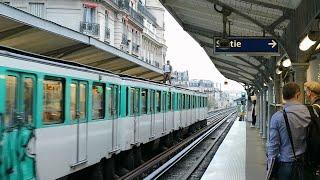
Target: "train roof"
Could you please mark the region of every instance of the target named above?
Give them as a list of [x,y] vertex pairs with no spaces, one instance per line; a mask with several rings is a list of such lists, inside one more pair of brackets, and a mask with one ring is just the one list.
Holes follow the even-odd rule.
[[206,94],[201,92],[182,87],[172,85],[164,84],[158,81],[149,80],[144,78],[132,76],[125,74],[114,73],[110,71],[103,69],[86,65],[79,63],[76,62],[63,60],[42,55],[36,54],[21,50],[1,45],[0,46],[0,52],[2,51],[3,54],[7,54],[3,52],[8,52],[10,56],[11,55],[20,55],[38,59],[39,60],[46,60],[48,61],[66,65],[79,67],[87,69],[106,73],[111,75],[116,76],[122,79],[133,80],[138,80],[142,82],[147,82],[152,83],[156,85],[159,85],[169,87],[173,87],[180,90],[184,90],[204,94]]

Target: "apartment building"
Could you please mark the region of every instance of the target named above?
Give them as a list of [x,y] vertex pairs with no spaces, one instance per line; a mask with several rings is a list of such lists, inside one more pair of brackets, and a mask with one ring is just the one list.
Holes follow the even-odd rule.
[[93,37],[119,49],[148,63],[157,67],[161,68],[164,63],[167,48],[165,44],[164,35],[164,9],[158,0],[94,0],[90,1],[76,0],[0,0],[2,2],[9,5],[32,14],[39,17],[56,23],[60,25]]

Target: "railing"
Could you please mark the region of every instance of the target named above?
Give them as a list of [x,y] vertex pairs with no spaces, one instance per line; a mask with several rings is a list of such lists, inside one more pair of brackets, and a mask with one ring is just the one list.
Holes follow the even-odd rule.
[[132,43],[132,52],[137,55],[138,55],[139,51],[139,45],[135,43]]
[[99,24],[95,23],[84,22],[80,22],[80,32],[86,34],[86,35],[99,36],[100,30],[100,28]]
[[159,68],[160,66],[159,62],[155,61],[155,66]]
[[131,7],[129,5],[129,0],[119,0],[118,2],[118,6],[122,9],[126,10],[134,20],[140,24],[142,27],[143,25],[143,16],[141,15],[137,12]]
[[142,13],[142,14],[146,16],[155,23],[156,23],[156,18],[151,14],[147,8],[140,3],[138,3],[138,11]]
[[120,0],[106,0],[107,2],[111,2],[115,5],[118,6],[119,5],[119,1],[122,1]]
[[143,31],[144,33],[149,35],[151,37],[158,42],[162,44],[166,44],[165,43],[163,38],[161,38],[153,32],[146,27],[144,27]]
[[111,28],[107,27],[105,29],[105,40],[109,41],[110,39],[110,29]]

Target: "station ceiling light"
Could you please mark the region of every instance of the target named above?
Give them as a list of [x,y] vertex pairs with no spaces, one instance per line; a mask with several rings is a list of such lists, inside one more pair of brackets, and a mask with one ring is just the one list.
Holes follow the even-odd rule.
[[311,32],[307,34],[305,38],[301,41],[299,45],[299,49],[303,51],[306,51],[312,46],[316,43],[316,41],[320,39],[320,31],[311,31]]
[[289,58],[285,59],[282,63],[283,67],[285,67],[286,68],[291,66],[292,64],[290,59]]
[[316,48],[316,50],[320,49],[320,42]]

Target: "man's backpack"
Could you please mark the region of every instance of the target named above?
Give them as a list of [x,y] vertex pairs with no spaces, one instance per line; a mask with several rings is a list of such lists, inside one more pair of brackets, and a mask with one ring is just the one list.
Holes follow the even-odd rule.
[[[307,165],[314,169],[315,171],[320,165],[320,106],[317,104],[315,104],[311,106],[307,106],[311,116],[311,121],[308,127],[307,132],[307,142],[306,159]],[[318,114],[315,114],[315,110],[316,112]]]

